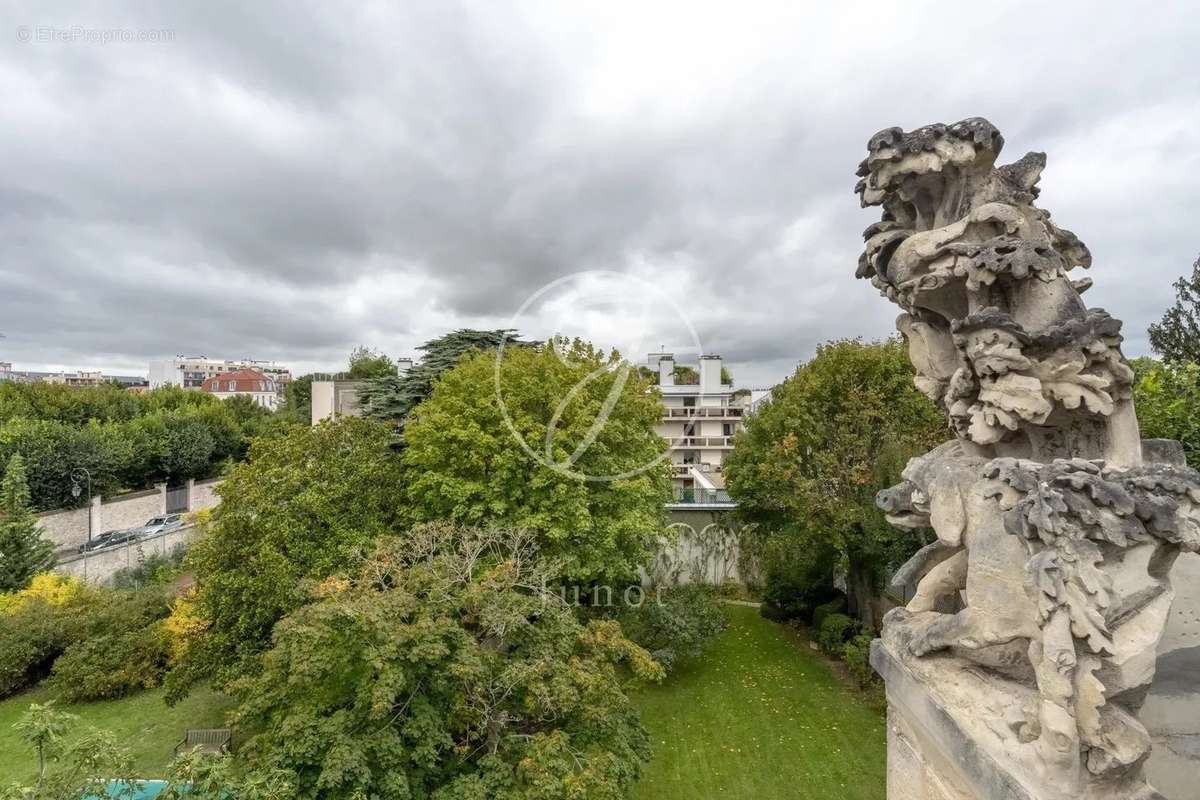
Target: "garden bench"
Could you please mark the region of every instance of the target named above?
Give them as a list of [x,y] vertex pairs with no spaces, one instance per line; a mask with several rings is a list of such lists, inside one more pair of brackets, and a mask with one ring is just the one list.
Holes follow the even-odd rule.
[[228,752],[232,739],[232,733],[230,729],[187,729],[184,740],[175,746],[176,756],[182,750],[188,752],[198,749],[201,753],[212,754],[223,754]]

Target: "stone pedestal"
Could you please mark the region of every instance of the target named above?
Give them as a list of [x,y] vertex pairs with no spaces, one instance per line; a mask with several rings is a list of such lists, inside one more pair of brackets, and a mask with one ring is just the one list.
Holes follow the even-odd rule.
[[[888,701],[888,800],[1166,800],[1137,775],[1124,784],[1091,784],[1085,770],[1066,779],[1057,769],[1039,775],[1031,765],[1038,764],[1035,742],[1020,742],[1019,730],[1028,707],[1036,701],[1035,692],[986,669],[944,653],[918,659],[897,657],[895,645],[876,640],[871,649],[871,664],[885,681]],[[1008,697],[1016,702],[995,703],[995,697]]]

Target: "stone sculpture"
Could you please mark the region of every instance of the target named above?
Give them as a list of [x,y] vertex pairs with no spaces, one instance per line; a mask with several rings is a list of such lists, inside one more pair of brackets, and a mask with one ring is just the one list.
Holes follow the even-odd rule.
[[[908,464],[902,484],[880,493],[879,503],[894,525],[932,528],[938,539],[902,568],[896,579],[918,584],[912,602],[888,615],[873,660],[886,678],[896,670],[938,693],[945,724],[976,740],[979,770],[954,770],[961,797],[1156,798],[1140,773],[1151,739],[1135,716],[1154,674],[1155,652],[1174,596],[1167,575],[1179,552],[1200,550],[1200,475],[1185,466],[1177,443],[1141,441],[1132,401],[1133,373],[1121,352],[1120,322],[1080,299],[1091,280],[1071,280],[1072,269],[1091,266],[1087,247],[1034,204],[1046,156],[1033,152],[1006,166],[995,166],[1004,138],[986,119],[972,118],[955,124],[884,130],[870,139],[857,187],[863,206],[882,206],[882,220],[868,227],[857,273],[903,309],[897,324],[909,345],[918,388],[944,409],[956,438]],[[952,797],[894,789],[892,795]]]

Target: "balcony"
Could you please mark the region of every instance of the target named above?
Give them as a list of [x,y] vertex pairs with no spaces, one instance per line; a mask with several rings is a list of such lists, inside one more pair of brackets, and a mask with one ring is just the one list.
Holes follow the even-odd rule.
[[744,407],[668,407],[664,408],[663,418],[668,420],[677,419],[720,418],[739,419],[743,417]]
[[736,503],[725,489],[686,488],[675,488],[671,506],[715,506],[734,507]]
[[708,437],[698,436],[686,436],[684,437],[674,437],[668,439],[669,446],[673,449],[711,449],[715,448],[724,449],[733,449],[733,436],[712,436]]

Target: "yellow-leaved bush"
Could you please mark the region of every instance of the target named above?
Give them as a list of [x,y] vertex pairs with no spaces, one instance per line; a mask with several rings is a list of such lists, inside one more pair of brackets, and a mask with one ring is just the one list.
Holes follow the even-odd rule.
[[32,580],[30,586],[16,592],[0,594],[0,614],[12,614],[19,611],[30,603],[39,600],[52,607],[60,607],[73,604],[81,600],[89,590],[86,584],[80,579],[51,572],[38,573]]
[[194,640],[208,627],[208,622],[197,608],[196,591],[193,587],[172,602],[170,615],[159,623],[167,642],[168,664],[173,667],[181,662]]

